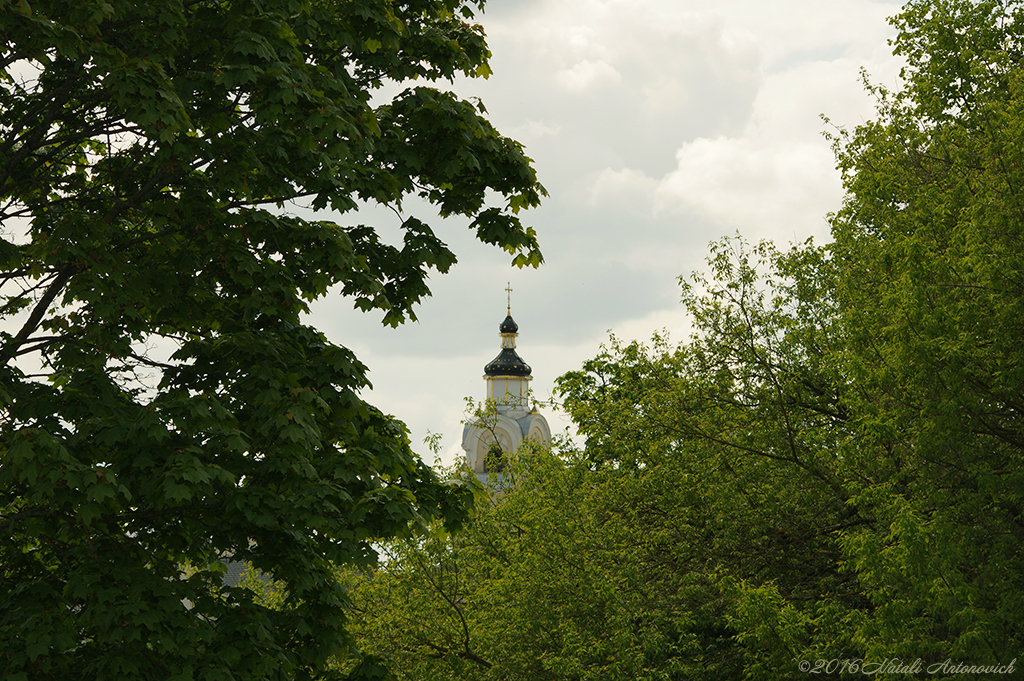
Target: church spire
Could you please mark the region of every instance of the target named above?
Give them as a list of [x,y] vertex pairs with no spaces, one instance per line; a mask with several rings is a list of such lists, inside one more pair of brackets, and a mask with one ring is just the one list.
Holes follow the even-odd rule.
[[485,378],[492,377],[525,377],[528,381],[532,372],[531,368],[518,354],[515,349],[518,332],[518,325],[509,314],[499,326],[499,334],[501,338],[501,350],[498,356],[484,367]]
[[511,283],[506,286],[507,298],[506,318],[499,325],[501,349],[498,355],[484,367],[487,400],[492,400],[497,412],[483,420],[477,418],[465,424],[462,447],[468,464],[481,480],[486,480],[488,473],[500,471],[495,466],[495,451],[500,452],[497,460],[516,451],[520,443],[527,438],[546,443],[551,437],[550,429],[544,416],[535,410],[531,411],[529,385],[532,378],[532,368],[516,353],[516,342],[518,327],[511,314]]
[[515,351],[518,326],[511,315],[510,297],[512,289],[509,282],[506,288],[507,296],[507,316],[499,326],[499,333],[501,340],[501,352],[484,367],[485,381],[487,385],[487,396],[498,404],[500,409],[524,409],[528,404],[528,395],[532,369]]

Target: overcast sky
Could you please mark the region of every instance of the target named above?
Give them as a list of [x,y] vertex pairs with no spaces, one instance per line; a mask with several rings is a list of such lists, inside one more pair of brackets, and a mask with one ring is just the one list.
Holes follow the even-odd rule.
[[[350,301],[334,295],[315,304],[310,320],[336,342],[351,348],[370,367],[374,390],[365,395],[373,404],[408,423],[415,449],[423,454],[426,431],[442,433],[446,464],[455,458],[461,438],[464,397],[483,398],[482,367],[499,352],[498,325],[505,316],[507,281],[512,285],[512,313],[520,328],[518,351],[533,368],[535,394],[549,399],[555,378],[596,354],[610,331],[623,338],[647,339],[655,330],[668,329],[676,340],[686,337],[687,321],[679,303],[678,277],[702,267],[709,242],[738,231],[750,240],[773,239],[779,243],[828,238],[827,213],[838,208],[843,193],[821,115],[849,128],[873,117],[873,104],[860,83],[861,68],[873,82],[896,88],[899,65],[886,41],[895,33],[886,21],[900,3],[859,0],[490,0],[482,18],[491,50],[494,75],[487,81],[458,82],[453,88],[464,97],[481,97],[497,129],[523,143],[551,197],[524,217],[538,232],[546,263],[538,270],[511,268],[507,254],[475,242],[465,223],[429,221],[460,258],[450,274],[432,277],[433,296],[419,310],[420,321],[394,330],[379,326],[380,315],[354,312]],[[361,217],[397,238],[395,215],[372,209]],[[546,411],[553,433],[566,430],[565,415]]]

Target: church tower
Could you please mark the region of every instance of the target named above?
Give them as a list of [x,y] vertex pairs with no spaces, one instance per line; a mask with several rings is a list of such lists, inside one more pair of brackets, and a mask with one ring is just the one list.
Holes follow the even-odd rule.
[[468,423],[464,429],[462,445],[467,463],[481,481],[486,480],[489,473],[500,471],[503,466],[502,456],[515,452],[522,441],[529,438],[542,442],[550,441],[551,433],[545,417],[530,405],[529,384],[532,379],[532,368],[516,353],[516,339],[518,335],[518,324],[512,319],[509,300],[507,316],[499,326],[501,349],[497,357],[483,367],[487,401],[495,405],[497,412],[482,419],[478,418]]

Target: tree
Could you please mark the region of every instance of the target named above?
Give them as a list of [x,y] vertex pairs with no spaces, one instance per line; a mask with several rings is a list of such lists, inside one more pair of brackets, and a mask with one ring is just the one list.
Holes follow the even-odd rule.
[[765,242],[751,249],[738,239],[712,244],[709,275],[694,275],[692,283],[683,281],[683,301],[695,324],[692,338],[675,346],[657,335],[652,345],[612,343],[603,353],[558,381],[564,402],[586,444],[585,455],[606,479],[621,480],[614,512],[634,536],[628,545],[644,546],[644,582],[654,604],[677,616],[673,654],[660,660],[655,668],[667,678],[771,678],[796,671],[797,656],[815,651],[825,657],[856,657],[840,615],[865,604],[855,577],[844,572],[837,540],[844,531],[868,522],[849,502],[850,493],[836,449],[855,436],[836,353],[843,343],[831,294],[837,274],[827,249],[806,244],[782,254]]
[[[336,289],[392,326],[414,316],[430,269],[447,272],[456,258],[425,222],[403,211],[403,199],[419,196],[445,217],[465,217],[480,239],[509,251],[517,265],[540,264],[535,234],[516,215],[544,194],[520,145],[499,135],[483,117],[483,107],[426,84],[458,75],[486,77],[488,53],[481,28],[466,22],[483,3],[457,0],[271,0],[267,2],[42,1],[3,4],[0,141],[0,264],[5,326],[0,336],[0,670],[10,679],[87,678],[320,678],[332,656],[350,657],[353,678],[380,672],[371,659],[361,660],[346,631],[345,591],[334,578],[334,565],[372,562],[372,542],[434,519],[454,527],[464,515],[465,492],[445,484],[411,452],[403,425],[360,399],[367,371],[354,355],[299,320],[309,301]],[[401,249],[382,243],[373,227],[301,218],[288,211],[289,202],[346,213],[366,201],[394,207],[405,236]],[[263,607],[248,589],[222,587],[221,573],[226,560],[243,560],[287,587],[281,609]],[[380,97],[384,84],[419,80],[390,99]]]
[[843,361],[858,389],[852,393],[864,442],[844,454],[851,467],[859,470],[853,501],[875,520],[874,528],[846,536],[843,547],[873,603],[857,631],[868,653],[935,655],[1007,665],[1020,648],[1024,615],[1019,597],[1024,581],[1018,546],[1024,537],[1021,397],[1024,379],[1021,357],[1024,232],[1020,134],[1024,81],[1021,63],[1024,9],[1018,1],[960,2],[910,2],[894,22],[900,33],[894,47],[907,59],[903,89],[894,93],[876,87],[880,119],[836,140],[848,196],[833,222],[836,262],[842,274],[836,290],[847,338]]

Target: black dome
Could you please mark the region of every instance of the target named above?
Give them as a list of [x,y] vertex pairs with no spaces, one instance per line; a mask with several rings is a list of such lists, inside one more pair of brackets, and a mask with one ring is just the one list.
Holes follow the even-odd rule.
[[[486,376],[530,376],[532,370],[530,366],[524,362],[512,348],[504,348],[497,357],[485,366],[484,371]],[[512,321],[510,317],[505,321]],[[512,322],[513,328],[515,328],[514,322]]]
[[499,332],[504,334],[507,333],[518,333],[518,327],[511,316],[512,315],[508,315],[503,322],[499,325]]

